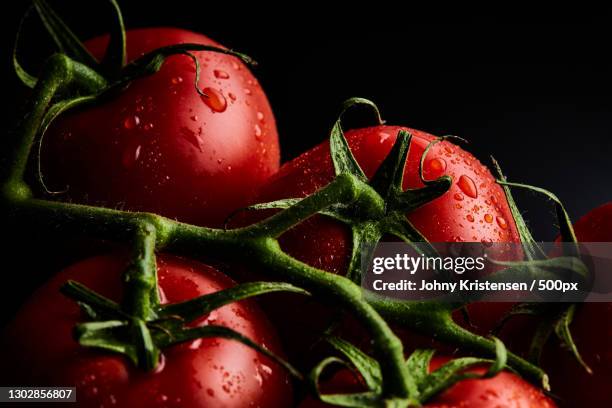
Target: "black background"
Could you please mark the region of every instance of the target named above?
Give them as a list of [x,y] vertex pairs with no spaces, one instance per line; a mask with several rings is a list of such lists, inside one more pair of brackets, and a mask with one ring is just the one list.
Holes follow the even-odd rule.
[[[196,1],[149,2],[125,0],[121,2],[127,27],[154,26],[178,26],[201,32],[229,47],[245,52],[260,62],[256,74],[266,90],[276,115],[285,160],[325,139],[342,101],[351,96],[367,97],[378,103],[387,122],[422,129],[438,135],[455,134],[470,140],[469,150],[486,163],[491,153],[496,157],[511,180],[537,185],[552,190],[560,197],[573,217],[578,217],[592,208],[612,199],[609,164],[612,154],[612,65],[607,57],[612,50],[608,11],[593,10],[586,14],[570,11],[561,15],[550,13],[470,13],[468,17],[459,16],[454,9],[423,20],[407,13],[370,5],[368,20],[344,13],[328,15],[326,8],[292,2],[291,9],[257,10],[258,4],[244,10],[237,4]],[[84,38],[104,32],[107,22],[101,2],[51,1],[79,35]],[[2,62],[10,123],[15,117],[22,91],[11,69],[9,52],[19,18],[28,2],[20,2],[5,10],[4,22],[10,33]],[[521,206],[540,240],[550,240],[556,236],[551,207],[543,198],[517,193]],[[24,62],[33,68],[48,48],[33,18],[22,44]]]

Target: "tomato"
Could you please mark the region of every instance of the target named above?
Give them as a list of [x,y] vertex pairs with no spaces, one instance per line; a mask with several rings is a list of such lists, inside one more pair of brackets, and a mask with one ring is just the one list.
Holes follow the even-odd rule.
[[[444,141],[434,145],[428,152],[423,168],[425,179],[434,179],[447,174],[454,179],[450,190],[440,197],[407,214],[407,219],[431,242],[469,241],[500,242],[519,242],[519,236],[502,188],[495,181],[489,170],[470,154],[449,141]],[[314,216],[280,236],[280,243],[283,249],[298,259],[312,266],[334,273],[345,273],[351,249],[350,229],[345,225],[324,216]],[[390,151],[400,130],[407,130],[413,135],[404,174],[403,188],[418,188],[423,186],[419,176],[419,163],[426,147],[436,138],[432,135],[418,130],[395,126],[377,126],[346,131],[346,138],[354,155],[367,177],[371,178]],[[328,141],[318,146],[282,166],[278,173],[263,187],[256,201],[266,202],[284,198],[307,196],[331,182],[334,176]],[[274,306],[267,308],[269,314],[278,325],[286,325],[293,321],[299,321],[301,325],[282,331],[283,335],[291,336],[285,343],[289,346],[310,342],[309,333],[320,333],[322,317],[331,315],[329,309],[313,308],[311,300],[296,299],[294,307],[280,308]],[[303,314],[303,318],[293,320],[286,317],[286,309],[291,310],[292,315]],[[282,303],[287,304],[288,295],[282,295]]]
[[[450,242],[454,241],[473,242],[518,242],[519,237],[503,191],[489,171],[473,156],[454,144],[446,141],[434,145],[429,151],[424,166],[425,179],[434,179],[447,174],[454,180],[450,190],[442,196],[407,214],[407,219],[431,242]],[[284,234],[280,241],[283,248],[297,258],[313,266],[335,273],[344,273],[351,247],[349,229],[337,222],[323,217],[313,217]],[[404,175],[403,188],[417,188],[423,186],[418,173],[420,160],[425,148],[436,137],[422,131],[396,126],[377,126],[347,131],[346,136],[353,153],[367,177],[371,178],[393,146],[398,132],[403,129],[411,132],[413,136]],[[334,176],[328,141],[284,164],[279,171],[263,188],[258,198],[259,203],[283,198],[307,196],[332,181]]]
[[[464,380],[455,384],[423,405],[424,407],[437,408],[456,408],[460,407],[479,408],[515,407],[520,408],[552,408],[556,407],[555,403],[540,390],[527,382],[517,375],[503,370],[493,378]],[[342,393],[363,391],[364,387],[360,383],[360,379],[346,370],[342,370],[336,373],[328,382],[322,386],[322,391],[326,393]],[[300,406],[300,408],[314,408],[331,406],[308,397]],[[430,364],[430,370],[435,370],[451,359],[441,356],[433,358]],[[475,367],[466,371],[483,375],[486,371],[485,367]]]
[[[154,373],[143,372],[121,356],[79,346],[71,335],[72,327],[84,317],[77,304],[60,294],[58,288],[68,279],[76,280],[112,299],[118,300],[121,292],[121,272],[126,266],[127,258],[116,254],[89,258],[73,265],[58,274],[36,292],[18,313],[3,335],[3,346],[0,352],[3,363],[7,369],[0,374],[2,384],[76,386],[79,406],[93,407],[106,406],[129,407],[243,407],[248,406],[271,407],[291,406],[292,394],[288,376],[284,369],[252,349],[238,342],[221,338],[205,338],[167,348],[163,352],[163,361]],[[158,276],[163,303],[174,303],[224,289],[234,284],[228,277],[209,266],[173,256],[158,256]],[[239,332],[276,353],[282,354],[274,330],[259,309],[248,300],[220,307],[203,318],[198,324],[213,324],[226,326]]]
[[[570,330],[577,347],[583,358],[593,371],[592,375],[587,373],[584,369],[569,352],[556,344],[549,343],[543,353],[543,367],[550,374],[552,390],[562,398],[563,406],[572,407],[584,406],[593,407],[612,407],[612,396],[609,387],[612,382],[612,303],[584,303],[578,307],[570,326]],[[586,242],[612,242],[612,203],[608,203],[591,211],[578,220],[574,225],[575,233],[579,241]]]
[[592,210],[577,221],[574,226],[576,235],[579,241],[584,242],[612,242],[612,202],[610,202]]
[[[202,97],[195,91],[195,65],[187,55],[176,55],[168,58],[158,73],[135,80],[118,95],[96,105],[65,114],[52,125],[43,140],[42,171],[46,184],[54,191],[68,190],[62,197],[70,201],[158,213],[181,221],[210,226],[219,226],[232,211],[245,205],[253,193],[279,167],[279,148],[274,116],[265,94],[253,74],[235,57],[213,52],[193,52],[200,64],[200,87],[209,97]],[[127,31],[128,60],[132,60],[159,47],[182,43],[194,43],[221,46],[203,35],[184,30],[171,28],[147,28]],[[102,57],[108,40],[106,36],[92,39],[85,44],[97,58]]]

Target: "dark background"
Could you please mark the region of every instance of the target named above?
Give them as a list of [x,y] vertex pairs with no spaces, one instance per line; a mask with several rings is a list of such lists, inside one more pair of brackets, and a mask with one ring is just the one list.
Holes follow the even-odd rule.
[[[471,141],[467,149],[486,162],[490,153],[496,157],[511,180],[545,187],[556,193],[566,205],[572,217],[578,217],[592,208],[612,199],[609,164],[612,154],[612,65],[610,61],[610,13],[598,9],[582,15],[574,10],[558,15],[551,12],[518,14],[468,13],[470,17],[463,17],[448,9],[444,15],[422,20],[410,14],[370,5],[368,20],[345,14],[327,15],[327,9],[299,3],[292,4],[291,9],[257,10],[258,4],[245,11],[236,4],[175,0],[167,2],[120,1],[128,27],[169,25],[200,31],[225,45],[249,54],[261,64],[255,71],[268,95],[276,115],[285,159],[289,159],[325,139],[342,101],[351,96],[367,97],[378,103],[387,122],[422,129],[438,135],[455,134]],[[104,33],[107,22],[101,2],[50,1],[82,38]],[[540,240],[550,240],[556,236],[551,206],[541,197],[517,193],[519,203]],[[45,54],[46,43],[35,18],[27,25],[22,50],[24,62],[33,68]],[[9,52],[13,38],[8,35],[3,59],[5,94],[9,99],[9,124],[14,118],[22,90],[11,69]],[[25,0],[7,8],[3,19],[13,36],[20,16],[27,6]]]

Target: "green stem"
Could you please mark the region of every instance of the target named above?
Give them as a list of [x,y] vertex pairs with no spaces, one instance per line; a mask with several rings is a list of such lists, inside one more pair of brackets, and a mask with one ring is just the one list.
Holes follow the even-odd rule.
[[23,181],[31,149],[38,132],[44,115],[52,100],[55,95],[71,86],[90,92],[100,91],[107,82],[94,71],[62,54],[54,54],[47,61],[40,77],[33,90],[32,96],[26,110],[26,114],[16,132],[11,135],[14,139],[2,166],[2,174],[4,194],[25,198],[31,196],[30,189]]
[[[452,318],[453,305],[428,302],[404,302],[372,297],[367,300],[385,319],[398,323],[415,331],[429,335],[434,334],[436,340],[459,346],[466,349],[494,356],[496,352],[496,345],[494,341],[470,332],[457,324]],[[539,384],[545,389],[549,389],[548,377],[539,367],[508,351],[507,358],[508,365],[532,381]]]
[[123,305],[126,312],[131,315],[146,321],[151,320],[157,317],[156,311],[159,304],[159,295],[157,277],[157,271],[155,254],[156,240],[156,229],[151,223],[143,222],[136,227],[134,242],[134,251],[131,262],[124,274],[124,279],[127,289],[124,298]]

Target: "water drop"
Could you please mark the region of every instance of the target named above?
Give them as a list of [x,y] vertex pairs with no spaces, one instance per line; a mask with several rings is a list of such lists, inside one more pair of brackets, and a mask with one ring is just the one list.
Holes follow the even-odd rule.
[[236,95],[231,92],[229,92],[228,95],[231,100],[234,101],[236,100]]
[[384,132],[379,132],[379,138],[380,136],[379,142],[381,143],[383,143],[388,139],[392,136],[388,133]]
[[129,168],[133,166],[134,164],[138,159],[140,155],[141,150],[141,146],[139,145],[132,150],[133,149],[127,149],[124,153],[122,159],[122,163],[125,168]]
[[459,179],[457,183],[460,189],[468,196],[472,198],[476,198],[478,196],[478,192],[475,184],[473,180],[469,177],[465,175],[462,175]]
[[263,122],[264,122],[264,114],[261,112],[257,112],[257,117],[258,121]]
[[136,127],[140,124],[140,118],[136,115],[132,115],[134,116],[129,116],[124,119],[123,124],[124,128],[128,129],[132,129]]
[[252,91],[248,88],[244,88],[244,91],[246,95],[251,95],[252,93]]
[[198,121],[198,117],[197,115],[193,115],[189,118],[193,121]]
[[473,215],[472,214],[468,214],[466,217],[466,219],[470,222],[474,222],[474,220],[475,220]]
[[146,131],[150,130],[154,127],[153,123],[148,123],[144,125],[144,130]]
[[508,228],[508,226],[507,222],[504,217],[499,216],[495,218],[500,228],[504,229],[504,230]]
[[210,388],[207,389],[207,394],[212,397],[214,397],[215,393],[214,395],[214,390],[213,390]]
[[172,84],[175,85],[179,84],[183,82],[183,78],[179,76],[177,77],[173,77],[171,80]]
[[254,128],[255,136],[258,140],[262,135],[262,131],[261,127],[257,124],[255,124]]
[[226,72],[222,70],[217,70],[214,70],[214,76],[219,79],[227,79],[229,78],[229,74]]
[[447,165],[445,160],[441,158],[433,158],[426,163],[426,169],[429,173],[428,176],[435,179],[441,177],[444,173],[446,169]]
[[206,88],[202,91],[207,95],[202,97],[205,104],[210,107],[213,112],[224,112],[227,107],[227,102],[225,98],[221,92],[213,88]]
[[464,196],[460,193],[455,193],[454,195],[454,199],[458,201],[462,201],[464,200]]
[[199,150],[202,151],[202,149],[200,145],[200,140],[196,133],[186,127],[182,127],[181,129],[180,127],[180,132],[184,139]]
[[492,223],[493,219],[493,216],[490,214],[485,214],[484,219],[487,223]]

